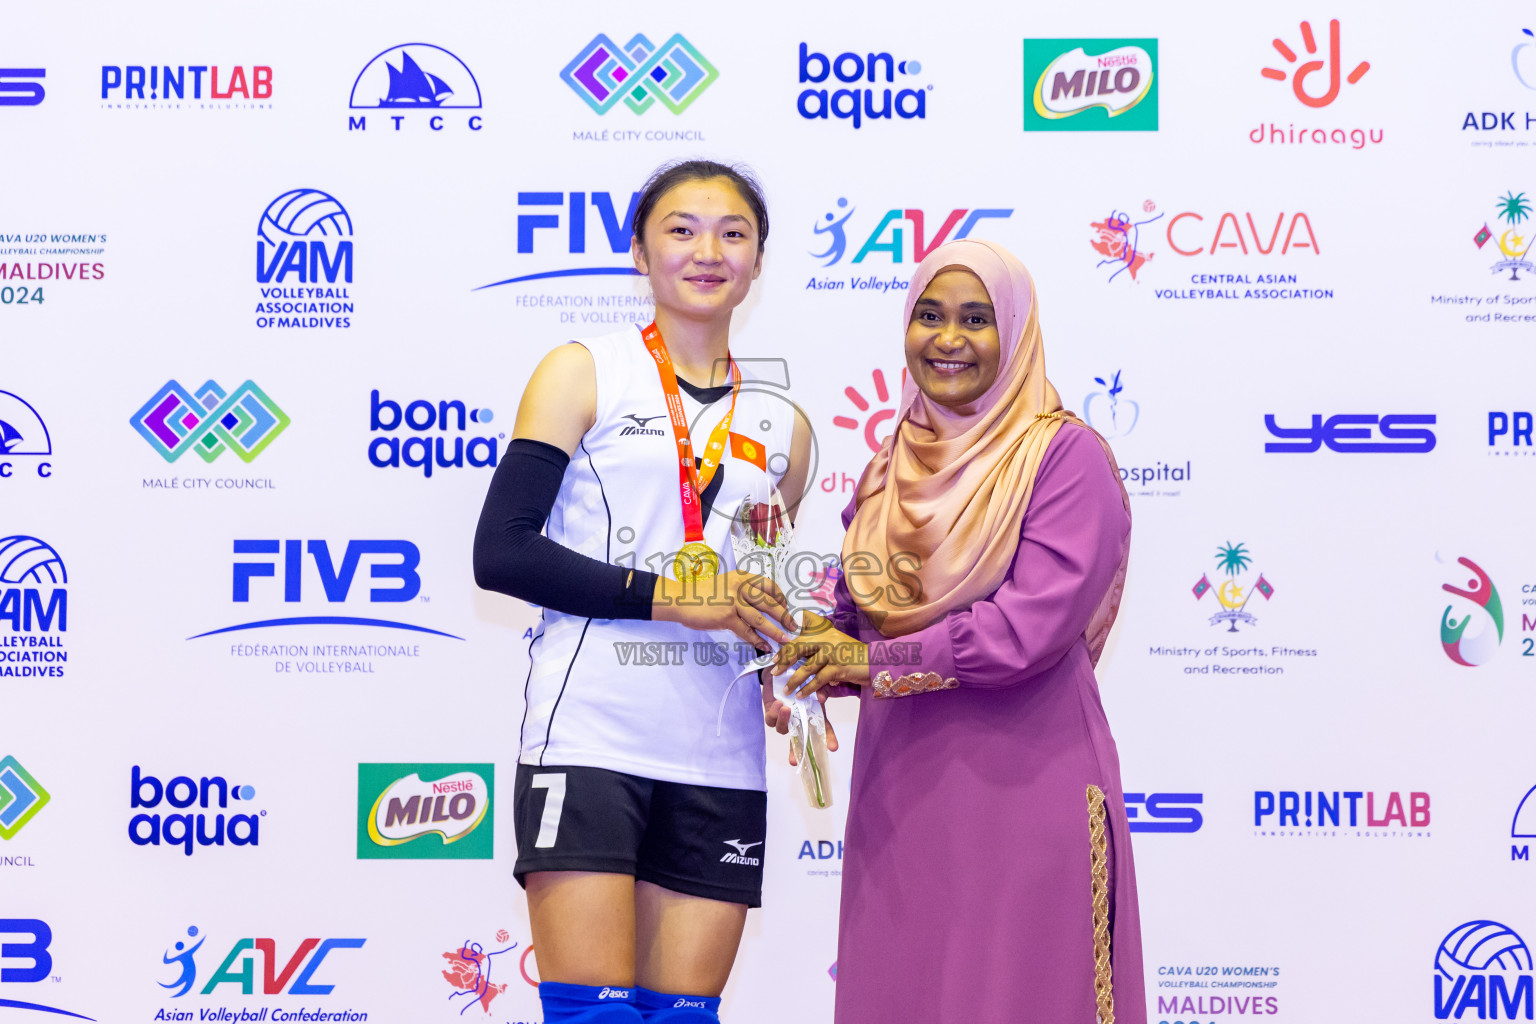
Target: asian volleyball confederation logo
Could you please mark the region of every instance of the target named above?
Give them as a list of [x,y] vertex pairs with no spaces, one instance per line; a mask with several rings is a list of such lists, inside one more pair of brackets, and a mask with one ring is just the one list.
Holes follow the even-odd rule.
[[1463,589],[1448,583],[1442,585],[1443,590],[1461,599],[1446,606],[1441,619],[1440,634],[1443,650],[1452,661],[1465,667],[1477,667],[1489,661],[1497,651],[1503,639],[1504,617],[1499,594],[1488,574],[1469,558],[1459,557],[1457,561],[1473,574]]

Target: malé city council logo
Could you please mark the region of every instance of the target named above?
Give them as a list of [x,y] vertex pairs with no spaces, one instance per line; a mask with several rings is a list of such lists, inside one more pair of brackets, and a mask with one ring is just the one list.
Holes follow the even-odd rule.
[[644,114],[659,102],[675,114],[681,114],[719,77],[718,71],[684,36],[675,33],[658,48],[643,34],[637,34],[622,47],[600,32],[560,73],[561,79],[599,115],[607,114],[621,98],[634,114]]
[[1456,561],[1472,574],[1463,588],[1447,583],[1442,585],[1442,590],[1461,599],[1459,620],[1452,614],[1458,610],[1458,604],[1454,602],[1446,606],[1441,618],[1440,635],[1442,646],[1447,656],[1458,665],[1476,667],[1487,663],[1497,651],[1503,639],[1504,615],[1499,595],[1489,575],[1470,559],[1463,556]]
[[1158,123],[1157,39],[1025,39],[1023,45],[1025,98],[1023,127],[1025,131],[1157,131]]
[[46,806],[51,796],[26,769],[11,755],[0,759],[0,839],[7,840],[12,838]]
[[1229,578],[1214,586],[1204,573],[1192,589],[1197,602],[1213,589],[1221,609],[1210,617],[1210,625],[1228,624],[1228,632],[1238,632],[1238,622],[1250,626],[1257,625],[1257,618],[1245,610],[1255,592],[1268,601],[1272,598],[1275,590],[1261,572],[1245,594],[1241,580],[1251,564],[1251,556],[1243,543],[1234,545],[1229,542],[1219,546],[1216,554],[1217,568]]
[[130,418],[130,424],[168,462],[175,462],[190,450],[210,464],[228,450],[246,463],[253,461],[290,425],[290,419],[251,379],[244,382],[230,394],[211,379],[191,393],[175,380],[169,381]]

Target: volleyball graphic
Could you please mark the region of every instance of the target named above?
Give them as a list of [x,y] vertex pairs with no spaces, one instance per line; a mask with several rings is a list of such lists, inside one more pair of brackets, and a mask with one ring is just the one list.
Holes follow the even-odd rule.
[[352,235],[353,229],[349,214],[339,201],[323,191],[305,188],[285,192],[272,201],[262,215],[258,230],[259,237],[274,246],[282,241],[314,235],[329,237],[344,237]]
[[1436,970],[1448,979],[1467,971],[1481,972],[1492,969],[1509,970],[1532,970],[1532,956],[1522,938],[1506,925],[1490,920],[1475,920],[1457,927],[1443,939],[1436,954]]
[[16,585],[21,584],[42,584],[47,585],[67,583],[67,575],[61,558],[48,544],[34,537],[18,535],[0,538],[0,583]]

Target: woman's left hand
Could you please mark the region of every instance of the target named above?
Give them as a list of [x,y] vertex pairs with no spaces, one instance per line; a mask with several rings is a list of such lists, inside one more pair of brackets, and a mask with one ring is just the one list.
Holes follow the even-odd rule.
[[828,620],[812,612],[804,612],[801,636],[781,647],[769,672],[775,676],[781,675],[798,661],[803,661],[786,682],[786,692],[793,696],[807,696],[826,686],[839,683],[861,686],[869,685],[868,646],[836,629]]

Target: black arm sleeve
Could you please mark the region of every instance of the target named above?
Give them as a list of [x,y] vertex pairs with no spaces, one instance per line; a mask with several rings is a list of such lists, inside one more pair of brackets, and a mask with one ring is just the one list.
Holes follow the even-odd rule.
[[513,439],[508,445],[492,479],[474,539],[473,563],[476,585],[567,614],[602,619],[650,619],[657,575],[642,569],[629,569],[579,554],[549,539],[541,532],[554,505],[570,456],[554,446],[530,439]]

